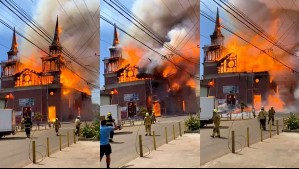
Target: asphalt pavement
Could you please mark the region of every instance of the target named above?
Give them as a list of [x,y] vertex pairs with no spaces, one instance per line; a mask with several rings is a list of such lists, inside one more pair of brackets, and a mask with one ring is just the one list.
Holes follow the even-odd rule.
[[219,158],[211,161],[200,167],[205,168],[298,168],[299,166],[299,133],[281,133],[281,134],[270,139],[270,138],[264,141],[253,145],[248,148],[244,148],[242,152],[234,154],[230,153]]
[[[149,156],[153,149],[153,138],[149,136],[145,137],[145,129],[144,125],[140,125],[138,122],[134,124],[137,126],[125,127],[120,131],[116,131],[116,135],[114,137],[114,143],[112,144],[111,167],[116,168],[121,167],[139,156],[138,139],[138,135],[142,135],[143,139],[144,151],[144,156]],[[175,125],[175,137],[178,137],[179,133],[179,122],[181,122],[182,130],[183,132],[185,128],[183,121],[189,116],[178,116],[180,117],[164,118],[157,118],[157,123],[152,125],[152,131],[155,131],[157,136],[156,137],[157,146],[160,147],[166,143],[166,139],[165,128],[167,128],[168,141],[173,140],[173,125]],[[101,164],[101,169],[106,167],[105,161],[105,157]]]
[[[257,143],[261,141],[261,136],[260,127],[259,123],[257,119],[235,120],[230,121],[225,120],[221,122],[220,133],[221,131],[221,138],[214,138],[210,137],[213,131],[213,125],[209,125],[205,127],[200,130],[201,136],[201,165],[203,165],[210,161],[214,160],[224,155],[231,153],[232,148],[231,147],[231,131],[235,131],[236,148],[236,152],[239,153],[247,146],[246,142],[247,134],[247,128],[249,128],[250,145]],[[263,131],[263,139],[269,138],[270,136],[269,126],[267,124],[267,131]],[[282,118],[278,118],[275,120],[279,120],[279,130],[281,131],[283,127],[283,122]],[[271,134],[272,132],[272,136],[276,135],[276,127],[272,127]]]
[[[31,163],[32,156],[31,151],[32,153],[32,141],[36,141],[37,158],[37,162],[41,161],[46,155],[46,143],[47,137],[49,137],[50,143],[50,152],[51,154],[59,151],[59,137],[57,137],[54,129],[53,128],[45,130],[45,127],[41,127],[39,131],[35,131],[36,127],[35,126],[31,132],[31,139],[26,138],[25,132],[19,132],[13,136],[7,136],[1,139],[0,140],[0,147],[1,151],[0,156],[0,168],[21,168],[26,166]],[[59,130],[62,135],[62,148],[67,147],[67,132],[68,130],[71,136],[73,132],[74,124],[62,124],[62,128]],[[73,138],[74,137],[70,137],[70,142],[73,143]]]

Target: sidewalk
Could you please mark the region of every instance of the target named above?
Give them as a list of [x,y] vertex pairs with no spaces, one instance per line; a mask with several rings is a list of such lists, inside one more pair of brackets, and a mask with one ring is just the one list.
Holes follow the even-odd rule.
[[209,162],[202,166],[202,168],[299,168],[299,133],[282,133],[282,134],[271,139],[263,140],[265,141],[253,145],[249,148],[244,148],[240,153],[234,154],[229,154]]
[[200,168],[200,134],[186,134],[182,136],[184,137],[180,137],[166,145],[157,148],[157,151],[152,151],[148,157],[142,158],[138,158],[123,166],[122,168]]
[[31,164],[23,168],[99,168],[100,164],[99,149],[100,151],[99,142],[100,141],[80,141],[75,144],[71,145],[71,147],[68,147],[59,152],[52,154],[51,154],[49,158],[47,157],[41,162],[37,164]]

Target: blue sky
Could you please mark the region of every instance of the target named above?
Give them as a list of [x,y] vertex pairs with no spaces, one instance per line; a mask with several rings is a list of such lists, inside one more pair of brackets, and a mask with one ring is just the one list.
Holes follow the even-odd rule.
[[[208,45],[211,43],[210,36],[213,32],[215,27],[215,23],[209,20],[202,16],[200,16],[200,45],[201,49],[200,58],[201,63],[200,68],[200,76],[202,76],[203,70],[203,66],[202,66],[204,54],[202,48],[204,45]],[[217,4],[210,0],[201,0],[200,7],[201,11],[203,11],[215,19],[216,18],[217,6],[218,8]],[[227,21],[225,11],[222,10],[224,9],[219,8],[219,13],[221,20],[222,18],[224,22]],[[223,35],[226,37],[229,35],[225,30],[222,30]]]
[[[103,78],[104,66],[102,60],[102,59],[110,56],[109,49],[109,47],[111,47],[113,39],[113,35],[114,27],[102,20],[100,20],[100,59],[101,57],[100,64],[100,70],[101,74],[100,79],[100,85],[103,86],[104,84],[104,76]],[[101,12],[100,10],[101,15],[102,15],[121,27],[123,28],[125,24],[127,26],[131,23],[126,20],[112,8],[102,0],[100,2],[101,7],[100,8]],[[133,5],[135,0],[125,0],[127,1],[122,1],[122,2],[127,8],[131,9]],[[119,37],[120,40],[122,36],[127,36],[122,33],[123,32],[118,31]]]
[[[13,27],[19,32],[24,35],[31,40],[35,42],[36,38],[40,38],[39,35],[31,33],[25,32],[26,28],[26,24],[2,4],[0,2],[0,19],[4,20],[8,24]],[[7,60],[7,52],[10,50],[13,31],[0,23],[0,61],[4,61]],[[15,0],[16,3],[29,14],[31,18],[35,18],[37,16],[46,15],[39,12],[47,11],[38,8],[42,0],[37,1],[29,0]],[[58,1],[51,1],[52,4],[49,5],[47,10],[53,10],[53,13],[55,13],[55,21],[56,19],[56,15],[60,15],[59,19],[60,23],[66,23],[70,16],[66,16],[63,11],[58,4]],[[69,15],[71,14],[74,16],[79,15],[78,10],[74,10],[74,2],[70,1],[64,1],[60,0],[59,2],[64,5],[64,9]],[[90,1],[86,1],[87,5],[85,6],[79,5],[80,1],[76,0],[77,3],[81,12],[89,8],[92,14],[93,15],[98,5],[90,6],[96,4],[97,0]],[[24,56],[24,52],[20,47],[20,43],[21,45],[23,41],[31,47],[32,45],[17,34],[17,41],[19,45],[19,56],[23,59],[27,59],[30,57]],[[99,42],[95,41],[97,47],[98,47],[96,51],[92,51],[90,55],[87,51],[80,56],[82,57],[92,56],[94,57],[89,59],[95,58],[93,55],[99,51]],[[95,90],[94,89],[92,97],[94,102],[99,102],[99,91]],[[34,60],[30,59],[30,63],[34,66],[36,65],[40,65],[40,60],[34,62]],[[54,26],[50,25],[52,26],[45,27],[51,34],[54,30]],[[65,38],[62,43],[65,46],[70,46],[66,40],[72,39],[69,36],[68,39]],[[43,50],[48,50],[48,45],[38,44],[45,49]],[[65,35],[70,35],[69,30],[63,30],[62,28],[62,32],[67,34]],[[60,26],[63,28],[67,27],[61,24]],[[82,38],[82,42],[86,42],[84,38]],[[53,17],[49,16],[49,20]],[[77,28],[77,24],[74,28],[75,29]],[[83,63],[88,63],[89,60],[85,62]],[[90,65],[91,69],[94,67]],[[67,3],[73,3],[68,5]],[[58,6],[60,8],[54,8]],[[39,23],[43,26],[43,23]],[[46,23],[47,21],[43,22]],[[81,60],[78,61],[81,62]]]
[[[11,30],[2,24],[0,24],[0,61],[7,60],[7,53],[5,52],[8,52],[11,46],[12,34],[13,34],[12,30]],[[0,4],[0,19],[4,20],[6,22],[10,25],[17,28],[15,29],[23,34],[24,32],[24,28],[25,24],[16,16],[12,14],[12,12],[7,9],[4,5]],[[24,0],[20,1],[15,1],[19,6],[23,6],[22,7],[28,14],[32,16],[34,14],[34,10],[32,9],[35,9],[37,4],[36,1],[27,0]],[[17,40],[19,44],[24,39],[18,38]]]

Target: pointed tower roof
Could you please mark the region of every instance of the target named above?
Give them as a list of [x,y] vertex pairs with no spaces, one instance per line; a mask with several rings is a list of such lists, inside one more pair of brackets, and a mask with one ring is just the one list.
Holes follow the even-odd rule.
[[9,52],[7,52],[9,56],[12,56],[17,55],[18,51],[17,46],[16,36],[15,27],[13,31],[12,43],[11,48]]
[[60,46],[59,35],[59,30],[58,19],[58,15],[57,18],[55,30],[54,37],[52,42],[52,46]]
[[215,27],[213,35],[216,36],[223,36],[221,32],[221,27],[219,15],[219,11],[217,7],[216,21]]
[[114,32],[113,45],[114,47],[118,45],[119,43],[119,41],[117,31],[115,23],[114,26]]

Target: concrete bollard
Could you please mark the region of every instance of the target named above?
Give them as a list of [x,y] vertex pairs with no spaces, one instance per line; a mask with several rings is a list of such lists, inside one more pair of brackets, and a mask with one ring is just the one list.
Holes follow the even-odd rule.
[[176,139],[175,132],[175,125],[173,125],[173,135],[174,141]]
[[167,127],[165,127],[165,132],[166,144],[168,144],[168,140]]
[[280,132],[279,129],[279,124],[277,119],[276,122],[276,126],[277,130],[276,128],[277,132],[277,135],[281,134],[278,132]]
[[50,157],[50,148],[49,144],[50,146],[49,141],[49,137],[47,137],[47,149],[46,153],[47,151],[47,156]]
[[230,112],[230,120],[232,120],[232,114]]
[[140,153],[140,157],[143,157],[143,150],[142,139],[142,135],[139,135],[139,143]]
[[156,141],[156,135],[154,130],[153,133],[153,142],[154,150],[157,150]]
[[260,131],[261,133],[261,142],[263,142],[263,129],[261,127]]
[[285,128],[285,124],[284,121],[285,123],[285,118],[283,118],[283,128],[282,132]]
[[62,151],[62,137],[60,133],[59,138],[60,143],[59,141],[60,148],[60,151]]
[[272,138],[272,122],[269,123],[270,134],[270,138]]
[[45,123],[45,131],[47,129],[47,125]]
[[244,120],[244,116],[242,112],[242,120]]
[[232,131],[232,153],[235,153],[235,131]]
[[36,164],[36,142],[34,141],[32,141],[32,152],[33,158],[32,161],[33,159],[33,164]]
[[76,143],[76,137],[75,130],[73,130],[74,142],[75,145]]
[[247,128],[247,147],[250,147],[250,141],[249,128]]
[[182,138],[182,136],[181,123],[179,121],[179,127],[180,135]]
[[67,139],[68,147],[70,147],[70,140],[69,135],[69,131],[67,131]]

